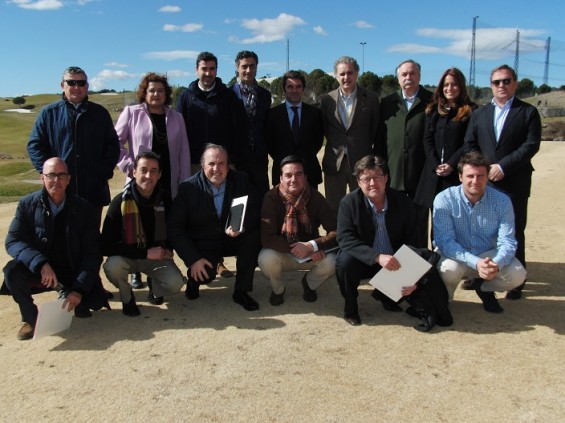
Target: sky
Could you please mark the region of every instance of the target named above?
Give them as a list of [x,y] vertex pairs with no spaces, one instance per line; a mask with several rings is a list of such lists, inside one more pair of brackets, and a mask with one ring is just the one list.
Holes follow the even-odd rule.
[[499,64],[515,65],[516,39],[519,33],[518,78],[530,78],[537,87],[543,83],[546,57],[546,42],[550,36],[548,84],[553,87],[565,86],[565,6],[562,0],[538,1],[515,0],[501,3],[484,0],[460,2],[440,0],[435,1],[327,0],[282,1],[276,0],[249,1],[131,0],[0,0],[0,34],[1,40],[0,97],[60,92],[61,73],[67,66],[80,66],[87,72],[91,89],[135,90],[142,76],[148,72],[166,73],[171,84],[187,86],[195,78],[195,59],[200,51],[210,51],[218,57],[218,75],[227,83],[234,75],[234,58],[239,50],[253,50],[259,55],[258,77],[279,77],[289,68],[309,72],[317,68],[332,74],[334,61],[344,55],[356,57],[362,71],[371,71],[380,76],[394,74],[396,66],[405,59],[414,59],[422,65],[422,84],[437,85],[443,71],[452,66],[460,68],[469,80],[473,18],[477,16],[475,80],[477,86],[488,86],[490,70]]

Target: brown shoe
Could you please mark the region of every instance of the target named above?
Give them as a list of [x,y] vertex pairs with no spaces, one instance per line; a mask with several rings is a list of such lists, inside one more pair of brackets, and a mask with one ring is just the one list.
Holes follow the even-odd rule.
[[34,326],[29,323],[25,322],[18,332],[17,337],[20,340],[28,340],[32,338],[34,334]]
[[224,263],[223,262],[219,262],[217,268],[217,274],[222,277],[227,278],[233,277],[234,275],[234,273],[225,267]]

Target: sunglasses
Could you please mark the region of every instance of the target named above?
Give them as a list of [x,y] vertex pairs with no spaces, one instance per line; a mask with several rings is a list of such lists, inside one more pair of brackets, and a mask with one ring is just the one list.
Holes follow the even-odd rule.
[[505,78],[507,79],[493,80],[492,79],[491,84],[495,86],[505,85],[505,86],[509,85],[512,81],[512,79],[510,78]]
[[68,84],[66,85],[73,86],[77,85],[80,87],[84,87],[87,83],[87,81],[85,80],[73,80],[69,79],[64,81]]

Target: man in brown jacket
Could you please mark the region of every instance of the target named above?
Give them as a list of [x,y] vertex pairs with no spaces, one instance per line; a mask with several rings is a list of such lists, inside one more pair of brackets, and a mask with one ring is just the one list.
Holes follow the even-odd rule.
[[[281,172],[280,183],[268,192],[264,198],[261,213],[261,240],[263,248],[259,254],[258,263],[263,274],[271,280],[272,292],[269,300],[271,305],[278,306],[284,303],[285,285],[281,273],[286,270],[309,270],[302,278],[303,300],[314,303],[317,299],[316,289],[335,273],[335,252],[327,252],[337,247],[336,236],[336,219],[324,197],[307,183],[307,177],[304,172],[304,161],[297,156],[287,156],[280,163]],[[321,237],[318,229],[322,225],[327,234]]]

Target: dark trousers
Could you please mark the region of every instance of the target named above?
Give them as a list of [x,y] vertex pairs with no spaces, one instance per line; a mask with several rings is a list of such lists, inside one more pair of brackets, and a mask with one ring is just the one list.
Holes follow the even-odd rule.
[[269,189],[268,167],[268,163],[262,163],[262,161],[258,159],[257,161],[249,162],[238,163],[236,166],[238,170],[245,172],[248,176],[252,185],[253,185],[259,194],[260,198],[263,198],[266,193]]
[[250,292],[253,288],[253,280],[259,252],[261,248],[260,242],[259,229],[255,229],[241,233],[238,237],[232,238],[226,236],[223,243],[223,248],[218,250],[201,250],[202,257],[212,263],[212,268],[207,270],[209,277],[205,282],[197,281],[190,277],[190,270],[188,273],[189,282],[203,284],[207,284],[213,281],[216,277],[217,264],[224,259],[222,257],[236,256],[236,278],[234,290]]
[[[511,197],[515,216],[515,235],[517,242],[517,248],[515,256],[526,269],[525,248],[525,232],[527,221],[527,217],[528,197]],[[525,284],[526,282],[514,289],[521,291]]]
[[38,311],[37,307],[34,303],[32,295],[48,291],[41,283],[40,275],[36,275],[31,272],[18,260],[10,260],[3,269],[6,286],[10,292],[15,302],[19,305],[22,321],[35,325],[37,317]]
[[338,254],[336,260],[336,275],[341,293],[345,300],[344,315],[346,317],[358,316],[358,306],[357,301],[359,284],[362,279],[371,278],[381,269],[378,265],[369,266],[355,258],[348,253],[341,250]]

